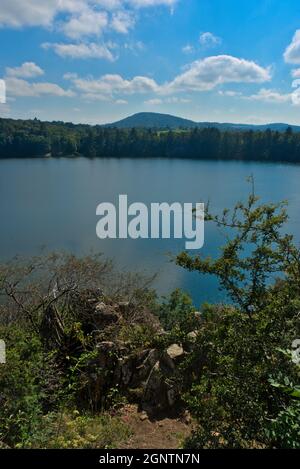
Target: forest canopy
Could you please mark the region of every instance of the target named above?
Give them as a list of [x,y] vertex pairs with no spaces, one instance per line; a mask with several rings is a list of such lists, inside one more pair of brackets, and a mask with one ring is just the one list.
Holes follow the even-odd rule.
[[96,157],[137,158],[172,158],[255,161],[284,161],[294,163],[300,162],[300,133],[293,132],[292,128],[287,128],[285,132],[274,131],[269,129],[262,131],[246,130],[220,130],[216,128],[164,130],[150,129],[121,129],[110,127],[58,122],[43,122],[36,119],[27,120],[0,119],[0,158],[57,157],[66,156],[70,157],[81,156],[92,158]]

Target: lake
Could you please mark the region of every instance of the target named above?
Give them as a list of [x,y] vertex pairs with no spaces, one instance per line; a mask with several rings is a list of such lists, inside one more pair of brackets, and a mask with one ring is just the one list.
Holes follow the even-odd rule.
[[[0,160],[0,211],[1,221],[0,244],[0,259],[5,260],[18,254],[27,256],[40,253],[43,246],[48,251],[63,250],[82,255],[95,251],[114,259],[121,270],[137,270],[147,274],[157,272],[158,276],[155,284],[160,294],[166,294],[179,286],[191,294],[197,306],[204,301],[218,302],[224,300],[224,293],[219,290],[215,279],[188,272],[176,266],[172,261],[173,256],[184,249],[185,240],[101,240],[96,237],[96,206],[103,201],[117,203],[119,194],[128,194],[129,203],[142,202],[149,206],[151,202],[210,202],[211,209],[219,211],[226,207],[231,207],[236,201],[247,198],[250,188],[246,181],[248,176],[254,175],[257,194],[266,202],[288,199],[290,219],[286,231],[293,233],[297,242],[300,242],[300,166],[280,164],[267,164],[238,162],[150,159],[73,159],[51,159]],[[224,236],[216,227],[205,224],[205,244],[201,253],[215,255],[224,241]]]

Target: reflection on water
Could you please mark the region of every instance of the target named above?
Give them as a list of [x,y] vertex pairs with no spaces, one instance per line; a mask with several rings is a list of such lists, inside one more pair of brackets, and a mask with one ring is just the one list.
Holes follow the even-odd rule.
[[[211,209],[218,210],[232,206],[236,201],[247,197],[249,189],[246,178],[253,173],[257,193],[267,202],[288,199],[290,220],[286,230],[293,233],[299,242],[300,236],[300,166],[235,162],[171,160],[93,159],[78,158],[74,159],[52,159],[0,160],[0,214],[1,218],[0,249],[0,259],[7,259],[17,254],[30,255],[39,253],[43,245],[49,250],[67,250],[77,254],[85,254],[92,250],[113,258],[122,269],[137,270],[150,273],[158,272],[157,287],[160,293],[165,293],[179,286],[192,294],[196,304],[205,301],[222,301],[224,294],[219,291],[215,279],[204,277],[184,271],[172,262],[174,255],[184,249],[184,240],[99,240],[96,236],[96,206],[101,202],[117,202],[119,194],[128,194],[129,203],[137,201],[148,205],[152,202],[210,202]],[[205,245],[200,253],[214,255],[224,242],[223,234],[215,227],[205,224]]]

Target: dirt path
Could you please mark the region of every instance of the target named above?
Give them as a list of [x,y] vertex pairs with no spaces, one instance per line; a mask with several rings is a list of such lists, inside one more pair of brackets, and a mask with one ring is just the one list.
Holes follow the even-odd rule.
[[126,405],[122,411],[122,420],[128,425],[132,432],[132,436],[120,447],[123,449],[174,449],[180,448],[184,439],[190,434],[192,425],[183,420],[188,420],[189,419],[169,418],[163,418],[160,420],[150,420],[145,412],[138,412],[137,407],[132,405]]

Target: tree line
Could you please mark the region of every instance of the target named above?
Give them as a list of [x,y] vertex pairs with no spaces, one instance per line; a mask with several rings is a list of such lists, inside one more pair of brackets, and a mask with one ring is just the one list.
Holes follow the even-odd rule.
[[0,119],[0,158],[17,158],[36,157],[85,156],[91,158],[101,157],[134,158],[172,158],[255,161],[285,161],[295,163],[300,162],[300,134],[289,128],[284,132],[274,131],[268,129],[264,131],[222,130],[215,128],[201,128],[172,130],[142,129],[121,129],[97,125],[95,126],[58,122],[43,122],[36,119],[27,120]]

